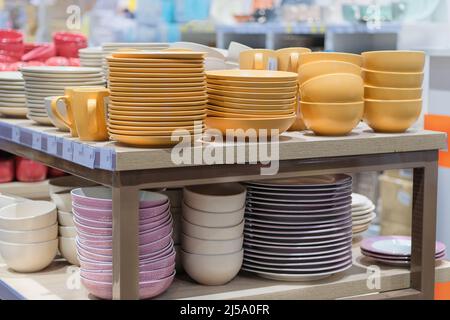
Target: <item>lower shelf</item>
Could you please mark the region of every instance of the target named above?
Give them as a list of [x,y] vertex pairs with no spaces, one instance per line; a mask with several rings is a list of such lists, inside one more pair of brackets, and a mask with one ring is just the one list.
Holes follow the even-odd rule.
[[[373,263],[359,253],[359,248],[354,248],[354,266],[344,273],[321,281],[308,283],[295,283],[266,280],[244,272],[227,285],[216,287],[201,286],[195,283],[185,275],[178,275],[172,286],[162,295],[158,299],[168,300],[177,299],[234,300],[263,299],[294,299],[298,300],[311,299],[340,299],[382,292],[393,291],[408,288],[410,281],[410,274],[408,269],[379,266],[380,277],[376,277],[369,269]],[[68,265],[64,260],[57,260],[48,268],[42,272],[31,274],[21,274],[11,271],[0,259],[0,299],[23,298],[33,300],[77,300],[96,299],[89,295],[80,283],[79,268]],[[439,261],[436,268],[436,283],[450,283],[450,261]]]

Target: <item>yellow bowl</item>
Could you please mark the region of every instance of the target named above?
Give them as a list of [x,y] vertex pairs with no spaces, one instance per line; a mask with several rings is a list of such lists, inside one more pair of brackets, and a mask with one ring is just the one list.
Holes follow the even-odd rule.
[[381,87],[365,86],[365,99],[384,100],[413,100],[422,99],[422,88],[415,88],[411,89],[407,88],[387,88]]
[[270,93],[252,92],[254,93],[246,92],[236,92],[224,90],[219,90],[208,88],[207,91],[208,94],[213,94],[222,96],[227,97],[235,98],[252,99],[291,99],[297,96],[297,88],[291,92],[285,93]]
[[405,73],[387,72],[383,72],[363,69],[363,77],[366,85],[378,87],[403,88],[418,88],[422,87],[424,76],[424,72],[416,73]]
[[339,61],[346,62],[354,64],[358,66],[362,66],[362,56],[360,55],[347,53],[331,52],[314,52],[312,53],[307,53],[303,54],[301,58],[300,65],[320,61]]
[[329,74],[313,78],[302,85],[300,89],[301,101],[307,102],[330,103],[360,102],[364,100],[364,84],[361,77],[353,74],[344,74],[339,73],[337,74]]
[[361,67],[351,63],[339,61],[318,61],[316,62],[309,63],[300,66],[298,71],[299,77],[299,84],[301,85],[310,80],[316,77],[328,74],[343,73],[347,73],[356,75],[361,77]]
[[333,103],[313,103],[301,102],[301,113],[306,126],[316,134],[326,136],[343,136],[349,134],[358,125],[362,118],[364,113],[364,102],[348,103],[343,103],[339,104]]
[[272,129],[278,130],[278,133],[281,134],[289,129],[294,122],[296,118],[295,114],[288,116],[284,117],[264,118],[231,118],[211,117],[207,117],[205,121],[206,126],[211,129],[216,129],[221,131],[225,135],[227,134],[227,130],[243,130],[244,132],[248,130],[255,130],[258,135],[260,130],[267,130],[267,134],[270,135]]
[[405,72],[412,73],[423,72],[425,63],[425,53],[420,51],[375,51],[369,52],[362,53],[363,61],[363,67],[366,69],[378,71],[397,72]]
[[392,101],[374,100],[366,99],[365,104],[364,120],[375,132],[390,133],[402,133],[409,129],[417,120],[421,114],[422,106],[422,99],[414,100],[390,100]]

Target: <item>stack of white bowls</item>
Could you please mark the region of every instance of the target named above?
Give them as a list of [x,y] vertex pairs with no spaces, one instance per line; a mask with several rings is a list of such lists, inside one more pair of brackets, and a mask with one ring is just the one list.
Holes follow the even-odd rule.
[[25,87],[25,83],[22,76],[21,72],[0,72],[0,114],[7,116],[14,117],[25,117],[27,114],[26,102]]
[[354,193],[352,196],[352,210],[353,232],[353,238],[357,237],[361,235],[368,230],[370,226],[373,221],[377,216],[375,211],[376,207],[370,199],[363,195]]
[[0,211],[0,254],[8,267],[18,272],[28,273],[42,270],[51,264],[57,253],[58,247],[58,231],[56,206],[52,202],[42,201],[26,201],[3,207]]
[[87,47],[89,48],[80,49],[79,52],[80,63],[82,67],[87,67],[102,68],[103,60],[103,52],[101,47]]
[[[111,299],[113,288],[112,205],[112,190],[104,187],[92,187],[72,190],[74,220],[77,230],[77,250],[81,267],[81,281],[88,291],[95,296],[104,299]],[[164,194],[143,191],[140,195],[139,212],[140,221],[139,226],[139,295],[141,299],[149,299],[162,293],[172,284],[175,274],[175,252],[172,239],[173,226],[170,211],[170,202]]]
[[181,250],[183,268],[190,277],[197,282],[204,285],[223,285],[235,278],[241,268],[243,260],[243,237],[246,189],[241,184],[230,184],[208,185],[185,188],[183,198],[182,243],[182,252]]
[[49,183],[49,191],[51,199],[55,204],[58,210],[59,250],[61,255],[71,264],[79,266],[80,264],[77,256],[76,245],[76,230],[73,218],[72,207],[71,190],[81,187],[95,186],[96,184],[74,176],[67,176],[51,179]]
[[171,211],[173,222],[173,232],[172,236],[176,253],[176,269],[177,273],[183,272],[181,261],[181,229],[182,211],[183,193],[183,189],[177,188],[179,189],[168,189],[162,192],[162,193],[168,197],[171,205]]

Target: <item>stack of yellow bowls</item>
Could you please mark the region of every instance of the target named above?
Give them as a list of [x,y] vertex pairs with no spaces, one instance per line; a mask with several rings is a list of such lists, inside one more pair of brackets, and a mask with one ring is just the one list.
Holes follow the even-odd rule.
[[132,52],[117,52],[108,57],[109,71],[109,78],[111,94],[110,98],[108,131],[112,139],[130,145],[148,147],[168,146],[177,144],[180,138],[172,139],[172,135],[185,138],[203,133],[203,122],[206,117],[206,106],[207,98],[204,71],[204,53],[190,52],[156,52],[134,51]]
[[267,135],[273,135],[272,130],[278,130],[279,134],[283,133],[292,125],[296,118],[295,111],[298,87],[296,73],[276,71],[254,70],[227,70],[223,71],[207,71],[208,109],[208,116],[206,122],[206,127],[220,130],[226,136],[228,130],[237,130],[241,129],[245,131],[254,129],[257,135],[263,134],[262,129],[267,130]]
[[422,87],[424,75],[425,53],[417,51],[376,51],[363,53],[363,71],[365,83],[365,97],[366,101],[364,119],[367,124],[374,130],[378,132],[395,133],[400,133],[404,132],[412,126],[417,120],[421,113],[422,107]]
[[316,135],[333,136],[341,136],[349,134],[359,123],[362,118],[364,110],[364,84],[361,75],[361,67],[362,59],[359,55],[343,53],[316,52],[302,55],[301,62],[298,73],[300,88],[300,109],[302,117],[308,129],[312,130]]

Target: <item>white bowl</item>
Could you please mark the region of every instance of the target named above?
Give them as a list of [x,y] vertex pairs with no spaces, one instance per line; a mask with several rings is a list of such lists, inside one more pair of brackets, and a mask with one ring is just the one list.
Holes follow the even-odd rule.
[[51,179],[49,182],[49,189],[50,195],[54,193],[63,192],[69,192],[69,194],[72,189],[83,187],[96,186],[97,184],[93,182],[74,176],[63,176],[65,177],[60,177]]
[[55,224],[57,215],[56,205],[54,203],[47,201],[28,201],[9,205],[0,209],[0,228],[12,231],[25,231],[41,229]]
[[59,237],[59,250],[61,254],[69,263],[73,265],[80,266],[76,248],[76,239],[73,237]]
[[69,192],[64,191],[62,192],[52,193],[50,196],[52,200],[56,205],[59,211],[60,210],[66,212],[71,212],[72,210],[72,200],[71,193]]
[[185,252],[194,254],[211,255],[215,255],[228,254],[236,252],[242,249],[243,245],[244,237],[242,236],[236,239],[228,240],[204,240],[192,237],[185,234],[181,234],[182,248]]
[[70,238],[75,238],[77,235],[76,228],[73,226],[59,226],[59,234],[61,237]]
[[246,195],[246,191],[245,187],[237,183],[224,183],[226,184],[205,185],[189,187],[184,188],[183,197],[185,203],[191,208],[207,212],[212,212],[220,213],[237,211],[245,206]]
[[244,226],[245,222],[243,221],[239,224],[231,227],[223,228],[216,228],[204,227],[193,224],[187,221],[183,217],[182,222],[182,232],[190,237],[194,237],[199,239],[208,240],[230,240],[239,238],[243,234]]
[[0,229],[0,241],[11,243],[24,244],[29,244],[49,241],[57,238],[58,234],[58,225],[56,222],[54,225],[40,229],[28,231],[12,231]]
[[18,272],[28,273],[40,271],[50,265],[55,257],[58,249],[58,238],[50,241],[30,244],[19,244],[4,242],[0,242],[0,253],[6,264],[12,269]]
[[234,212],[224,213],[211,213],[194,209],[183,203],[183,215],[184,219],[191,223],[199,226],[210,227],[223,228],[235,226],[239,224],[244,218],[245,210],[245,206],[239,210]]
[[222,255],[201,255],[188,253],[182,250],[181,255],[183,267],[187,274],[195,281],[203,285],[217,286],[224,285],[234,279],[239,272],[241,268],[243,260],[243,250],[234,253]]
[[70,212],[68,212],[58,211],[58,219],[59,225],[69,227],[73,227],[75,226],[73,218],[73,214]]

